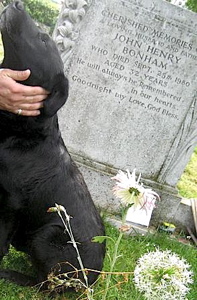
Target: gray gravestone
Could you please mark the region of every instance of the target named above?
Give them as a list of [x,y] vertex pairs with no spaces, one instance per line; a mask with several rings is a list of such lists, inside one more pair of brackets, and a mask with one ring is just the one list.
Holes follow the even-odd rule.
[[[70,97],[60,116],[60,121],[65,142],[75,159],[83,165],[82,170],[87,178],[88,184],[97,202],[103,202],[114,209],[114,200],[109,192],[111,186],[105,174],[113,174],[118,169],[123,170],[137,168],[147,183],[158,189],[163,198],[163,202],[168,208],[171,198],[176,197],[174,188],[184,169],[197,143],[197,97],[196,93],[197,55],[197,19],[195,14],[172,5],[161,0],[151,0],[141,1],[133,0],[125,1],[111,0],[89,1],[80,0],[76,1],[65,1],[54,33],[54,37],[59,47],[68,77],[70,81]],[[175,206],[168,212],[166,207],[166,217],[172,218],[177,211],[180,198]],[[164,210],[160,204],[160,212]]]

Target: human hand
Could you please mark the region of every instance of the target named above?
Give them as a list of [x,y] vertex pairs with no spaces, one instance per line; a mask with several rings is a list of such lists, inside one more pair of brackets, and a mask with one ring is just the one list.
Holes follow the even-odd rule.
[[27,79],[30,75],[30,70],[20,71],[16,71],[9,69],[2,69],[0,72],[0,110],[5,110],[13,113],[18,114],[25,116],[36,116],[40,114],[40,108],[43,107],[43,100],[47,98],[48,92],[41,87],[26,86],[15,81],[23,81]]

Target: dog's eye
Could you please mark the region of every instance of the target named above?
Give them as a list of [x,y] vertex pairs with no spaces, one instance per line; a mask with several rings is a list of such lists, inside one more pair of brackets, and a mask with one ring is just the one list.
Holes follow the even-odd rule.
[[42,34],[41,38],[44,43],[46,43],[48,41],[49,37],[47,34]]
[[45,43],[49,40],[49,36],[48,35],[44,33],[40,33],[39,36],[42,42]]

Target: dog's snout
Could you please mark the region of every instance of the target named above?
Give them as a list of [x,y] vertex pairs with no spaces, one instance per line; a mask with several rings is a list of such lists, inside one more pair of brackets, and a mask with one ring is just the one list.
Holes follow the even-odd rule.
[[13,4],[14,7],[19,10],[24,10],[24,7],[22,2],[20,1],[15,1]]

